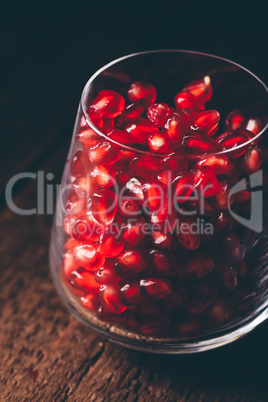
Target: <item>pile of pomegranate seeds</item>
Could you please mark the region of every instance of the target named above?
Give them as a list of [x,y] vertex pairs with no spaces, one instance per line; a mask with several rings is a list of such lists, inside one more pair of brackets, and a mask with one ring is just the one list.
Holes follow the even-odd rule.
[[[174,105],[168,105],[163,98],[156,103],[157,89],[149,82],[133,82],[123,96],[112,90],[104,90],[99,93],[87,111],[88,117],[106,136],[101,136],[88,125],[84,115],[81,120],[79,131],[76,136],[76,151],[71,161],[70,172],[72,189],[67,200],[63,228],[66,234],[65,253],[63,257],[62,274],[65,282],[79,299],[84,309],[94,312],[98,319],[140,334],[153,337],[192,337],[220,326],[249,313],[254,305],[250,298],[248,253],[257,242],[255,233],[245,229],[234,219],[229,210],[231,205],[237,211],[249,212],[250,208],[250,193],[246,189],[229,197],[232,186],[246,175],[255,173],[266,164],[266,151],[256,139],[246,146],[242,145],[258,134],[263,127],[262,121],[237,110],[232,111],[222,120],[218,110],[206,109],[206,103],[211,99],[213,91],[210,76],[188,83],[174,97]],[[232,150],[221,154],[222,150]]]

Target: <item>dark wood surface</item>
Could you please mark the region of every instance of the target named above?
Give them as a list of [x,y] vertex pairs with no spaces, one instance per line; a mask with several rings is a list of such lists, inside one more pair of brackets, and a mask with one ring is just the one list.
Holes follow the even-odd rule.
[[[110,12],[114,6],[113,1],[102,7],[91,4],[87,22],[83,4],[66,0],[62,8],[49,1],[25,1],[16,6],[13,2],[7,3],[0,14],[1,72],[0,110],[1,114],[0,181],[1,198],[0,205],[0,401],[195,401],[268,401],[267,371],[268,349],[268,323],[264,324],[242,340],[220,349],[192,356],[169,356],[153,355],[127,350],[97,336],[79,323],[70,315],[55,292],[49,271],[48,250],[52,219],[51,215],[20,216],[13,213],[6,205],[4,191],[8,181],[13,175],[23,171],[53,173],[52,185],[59,183],[70,140],[80,94],[87,79],[97,68],[116,57],[135,51],[160,48],[184,48],[210,52],[231,58],[252,69],[264,79],[267,69],[267,61],[262,53],[266,45],[263,13],[257,14],[256,8],[246,10],[244,2],[234,1],[231,9],[224,7],[213,16],[210,12],[216,3],[210,1],[194,10],[189,2],[183,2],[180,7],[162,10],[143,0],[143,11],[137,11],[136,20],[130,20],[128,13],[123,21],[118,13],[111,19]],[[35,180],[21,180],[14,188],[14,203],[23,208],[35,208],[37,190]],[[222,14],[221,26],[216,19]],[[191,17],[191,30],[186,22]]]

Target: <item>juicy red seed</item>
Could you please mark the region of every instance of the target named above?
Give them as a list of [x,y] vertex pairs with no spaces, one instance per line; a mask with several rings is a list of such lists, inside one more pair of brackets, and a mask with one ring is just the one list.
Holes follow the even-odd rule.
[[181,92],[176,95],[175,100],[175,104],[177,109],[189,109],[194,112],[196,113],[204,109],[204,105],[202,102],[201,103],[197,97],[188,92]]
[[150,122],[144,118],[142,117],[141,117],[137,119],[130,123],[125,127],[127,139],[130,143],[136,143],[145,145],[147,144],[147,140],[150,134],[157,131],[158,129]]
[[117,196],[113,192],[108,189],[102,189],[104,190],[99,190],[94,193],[92,197],[92,212],[95,219],[99,222],[105,225],[111,224],[114,218],[117,208]]
[[229,233],[223,238],[223,248],[225,252],[228,257],[235,261],[239,261],[243,259],[245,256],[247,249],[245,240],[240,234],[240,233],[234,231]]
[[80,242],[76,240],[71,237],[66,241],[65,245],[64,243],[64,248],[69,251],[70,250],[72,251],[76,246],[80,245]]
[[174,185],[176,198],[173,199],[178,203],[181,203],[186,201],[191,195],[193,193],[194,187],[194,180],[195,176],[193,172],[192,171],[188,171],[183,173],[174,179],[173,183]]
[[91,128],[87,127],[86,127],[81,130],[80,130],[76,136],[76,138],[77,142],[81,143],[85,148],[88,148],[93,146],[97,144],[101,139],[101,137],[94,131]]
[[139,327],[139,331],[143,334],[147,336],[160,337],[169,337],[171,332],[170,325],[170,321],[168,317],[164,317],[159,320],[155,321],[151,321],[147,322]]
[[105,261],[105,257],[98,252],[96,246],[91,244],[84,244],[78,246],[74,248],[73,253],[75,259],[79,265],[87,270],[92,271],[94,271],[98,269],[104,265]]
[[102,132],[106,133],[107,134],[112,130],[113,130],[115,126],[114,121],[114,119],[107,118],[103,118],[103,123]]
[[195,182],[195,186],[200,192],[202,197],[210,197],[214,195],[217,191],[219,187],[219,183],[216,177],[215,172],[211,167],[207,166],[203,166],[195,171],[195,176],[194,180]]
[[120,228],[116,227],[112,228],[114,229],[107,229],[100,237],[100,251],[105,257],[110,258],[114,257],[121,253],[125,245],[121,242],[119,234],[120,234]]
[[178,332],[183,336],[192,336],[197,334],[200,332],[202,327],[200,322],[198,321],[188,321],[184,323],[179,325],[178,328]]
[[209,256],[205,254],[200,253],[196,253],[190,257],[188,262],[185,268],[185,272],[188,278],[192,280],[198,280],[202,278],[210,273],[214,267],[214,260]]
[[208,319],[208,322],[210,326],[217,326],[224,323],[230,317],[226,304],[223,302],[217,302],[211,307]]
[[102,225],[97,221],[95,219],[92,215],[87,215],[81,217],[77,219],[72,229],[72,234],[75,239],[79,241],[87,242],[91,242],[91,243],[99,240],[100,235],[104,232],[104,226]]
[[107,132],[107,136],[111,139],[121,144],[123,144],[128,145],[129,143],[127,139],[127,136],[125,131],[124,130],[116,129],[112,129],[108,134]]
[[187,127],[183,117],[181,116],[179,112],[174,112],[166,121],[164,127],[165,132],[168,136],[173,144],[180,145],[184,135],[185,135],[187,131]]
[[147,116],[150,121],[156,126],[159,127],[163,127],[164,123],[165,125],[166,118],[170,115],[171,111],[170,107],[167,104],[163,103],[155,103],[150,106],[147,111]]
[[126,182],[125,187],[129,196],[134,198],[135,201],[140,204],[143,205],[144,201],[144,197],[143,188],[144,182],[142,178],[136,177],[132,177],[131,179]]
[[208,153],[217,152],[219,149],[216,144],[211,138],[206,135],[201,133],[196,133],[198,134],[189,134],[185,135],[182,142],[182,146],[184,147],[185,151],[193,155],[203,155],[204,153]]
[[169,149],[170,145],[169,137],[164,132],[160,133],[158,132],[151,134],[148,138],[148,145],[151,151],[158,153],[164,153]]
[[129,306],[133,306],[146,303],[147,300],[145,298],[141,293],[140,288],[140,286],[139,282],[134,282],[132,283],[128,283],[123,286],[120,290],[120,299],[124,305]]
[[118,183],[120,187],[124,187],[128,181],[132,178],[132,174],[128,171],[123,170],[119,170],[116,174],[116,182]]
[[179,232],[178,234],[177,232],[177,237],[179,241],[184,247],[185,248],[191,250],[196,250],[199,248],[201,239],[200,240],[200,235],[197,233],[196,228],[196,221],[190,218],[184,218],[184,221],[180,223]]
[[171,174],[177,174],[188,169],[189,162],[188,161],[188,155],[184,153],[181,151],[177,151],[169,153],[168,153],[163,160],[164,165],[166,170],[170,171]]
[[227,130],[235,130],[243,127],[245,122],[246,118],[243,112],[239,110],[234,110],[227,115],[225,122]]
[[206,110],[198,113],[194,115],[190,122],[191,125],[193,130],[197,130],[203,132],[208,135],[212,135],[215,134],[220,118],[220,114],[215,110]]
[[123,217],[130,217],[134,218],[138,216],[141,212],[139,205],[132,200],[127,198],[123,198],[119,205],[118,209],[120,213]]
[[216,175],[223,174],[225,174],[224,173],[228,166],[228,156],[224,155],[209,155],[204,157],[203,157],[196,162],[195,168],[197,169],[203,166],[209,166],[214,169]]
[[108,166],[106,166],[94,164],[91,168],[91,175],[94,179],[96,183],[99,187],[106,188],[112,187],[115,182],[116,176],[116,175],[112,168]]
[[259,134],[263,127],[263,124],[261,120],[259,119],[249,119],[245,127],[246,129],[256,135]]
[[107,310],[107,309],[102,306],[100,306],[97,312],[97,318],[100,320],[110,324],[121,324],[125,317],[124,314],[115,314]]
[[237,182],[241,174],[241,172],[240,168],[238,164],[235,160],[231,159],[229,159],[228,165],[227,167],[221,174],[228,177],[228,180],[230,184],[233,184]]
[[137,82],[132,83],[128,91],[128,99],[133,102],[134,102],[140,99],[145,99],[152,103],[156,100],[157,93],[155,88],[152,84],[145,82],[141,81],[137,81]]
[[165,304],[168,308],[172,310],[176,310],[180,309],[182,305],[184,305],[187,300],[188,296],[187,290],[185,284],[178,284],[174,286],[173,287],[172,292],[170,295],[169,294],[165,300]]
[[125,101],[123,97],[118,93],[114,91],[110,90],[105,90],[100,92],[91,105],[90,110],[97,114],[101,115],[103,117],[109,118],[113,118],[119,115],[120,112],[124,110],[125,105]]
[[93,178],[89,173],[88,175],[79,177],[76,178],[73,183],[73,186],[78,197],[86,199],[90,198],[97,187],[96,183]]
[[175,178],[176,176],[174,172],[170,170],[165,170],[157,174],[157,180],[163,184],[168,188],[171,186],[172,182]]
[[76,271],[72,272],[69,278],[70,283],[74,288],[82,291],[94,293],[94,294],[98,293],[99,289],[100,289],[100,285],[95,279],[93,274],[83,268],[78,268]]
[[167,194],[167,189],[165,185],[155,180],[150,182],[143,185],[144,199],[144,207],[146,207],[151,211],[158,211],[163,209],[165,205],[165,202]]
[[63,255],[62,268],[63,273],[66,278],[69,278],[70,274],[78,268],[79,266],[74,257],[72,252],[68,251]]
[[151,258],[153,262],[155,269],[155,273],[164,276],[171,276],[175,274],[177,270],[177,268],[175,260],[170,256],[168,256],[164,253],[159,251],[153,250],[151,250],[150,253]]
[[243,173],[247,174],[251,174],[257,172],[261,167],[263,163],[264,159],[264,150],[261,148],[257,146],[250,146],[245,152],[243,160],[241,164]]
[[227,181],[225,180],[219,182],[219,187],[217,191],[214,196],[213,203],[218,209],[223,210],[228,209],[231,203],[231,201],[229,198],[229,193],[230,187]]
[[221,211],[212,217],[212,222],[211,222],[216,231],[223,232],[230,229],[234,226],[235,226],[236,222],[230,215],[228,211]]
[[124,111],[124,118],[128,120],[135,119],[141,116],[150,105],[150,103],[148,100],[144,99],[140,99],[127,106]]
[[111,284],[106,284],[101,286],[99,293],[100,302],[103,307],[109,312],[116,314],[120,314],[124,312],[126,310],[126,306],[122,304],[119,297],[120,291],[120,286],[116,283],[109,283]]
[[191,94],[198,98],[200,102],[205,103],[211,98],[213,91],[210,78],[209,76],[205,76],[202,80],[198,80],[192,81],[185,86],[183,87],[183,91],[189,92]]
[[[225,150],[229,150],[235,148],[249,140],[248,139],[248,138],[245,134],[238,132],[234,132],[232,133],[227,135],[223,138],[217,139],[217,143],[221,146],[221,148]],[[235,150],[231,153],[232,157],[237,157],[244,153],[246,148],[243,147],[238,150]]]
[[159,232],[166,234],[174,229],[175,226],[177,222],[177,215],[176,210],[174,204],[172,200],[166,199],[165,205],[163,209],[160,211],[155,211],[151,213],[150,218],[151,227],[152,231]]
[[194,197],[189,198],[184,205],[187,211],[191,211],[193,215],[194,214],[198,214],[206,216],[212,216],[214,212],[212,206],[207,199],[201,198],[197,195]]
[[238,268],[234,266],[229,266],[225,268],[222,273],[222,278],[224,286],[229,290],[233,291],[237,287],[238,279]]
[[77,216],[72,214],[73,215],[66,215],[63,220],[62,225],[65,232],[70,236],[72,236],[72,231],[77,219]]
[[88,173],[90,169],[90,162],[87,153],[83,151],[77,151],[74,156],[71,163],[71,175],[75,177],[81,176]]
[[91,311],[97,311],[97,310],[99,307],[99,296],[97,295],[89,294],[85,294],[87,295],[82,296],[80,300],[83,307]]
[[120,151],[118,147],[107,141],[102,141],[91,147],[90,148],[88,153],[90,160],[94,162],[95,163],[103,165],[110,164],[116,162],[119,158],[119,153]]
[[146,179],[150,179],[154,177],[159,171],[163,169],[163,163],[162,159],[161,159],[154,157],[142,155],[135,158],[131,161],[130,165],[130,169],[137,175],[142,177]]
[[207,311],[209,304],[210,303],[197,299],[193,299],[187,302],[186,309],[187,311],[190,316],[197,316],[202,315]]
[[119,275],[125,278],[132,278],[136,276],[141,272],[145,270],[146,266],[144,262],[144,258],[141,252],[137,250],[130,248],[128,249],[123,251],[117,258],[118,265],[116,267],[116,271],[119,272]]
[[208,278],[204,278],[195,283],[194,290],[194,292],[198,294],[198,296],[207,301],[212,301],[216,299],[218,293],[217,282]]
[[172,286],[170,281],[167,279],[161,278],[148,278],[140,280],[140,285],[141,293],[148,299],[152,301],[154,301],[159,300],[164,298],[170,294],[172,290]]
[[117,282],[122,279],[118,276],[118,275],[114,268],[114,263],[113,261],[109,261],[105,263],[105,265],[95,272],[95,278],[98,283],[102,284],[106,284],[110,282]]
[[93,109],[88,109],[86,112],[89,118],[93,124],[99,128],[102,128],[103,126],[103,120],[102,116],[96,113],[95,112]]
[[145,236],[144,229],[145,222],[144,218],[139,218],[137,221],[133,222],[124,223],[122,226],[121,235],[121,239],[123,243],[127,246],[136,246],[144,237]]
[[86,211],[85,198],[81,196],[79,196],[74,192],[72,192],[70,196],[69,196],[65,205],[65,211],[69,213],[70,214],[81,214]]
[[155,246],[157,246],[162,249],[166,249],[164,248],[170,249],[172,245],[172,235],[169,233],[165,234],[158,232],[152,232],[151,237],[152,235],[152,241]]

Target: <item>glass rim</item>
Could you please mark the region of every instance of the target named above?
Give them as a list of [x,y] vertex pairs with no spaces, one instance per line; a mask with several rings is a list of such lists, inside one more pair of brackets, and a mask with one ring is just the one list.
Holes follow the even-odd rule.
[[[164,158],[168,156],[166,154],[158,154],[151,151],[145,151],[119,142],[111,138],[105,133],[100,130],[91,120],[86,111],[86,107],[85,102],[89,87],[98,76],[104,71],[114,65],[128,59],[143,55],[158,53],[184,53],[202,56],[223,61],[233,65],[243,70],[251,76],[262,85],[268,96],[268,88],[262,80],[255,74],[245,67],[224,57],[214,55],[207,53],[189,50],[173,49],[162,49],[156,50],[143,51],[129,54],[113,60],[97,70],[88,80],[83,89],[81,97],[81,108],[87,123],[92,130],[109,141],[129,151],[152,157]],[[233,148],[215,152],[205,153],[198,155],[193,155],[187,154],[187,157],[195,159],[203,156],[228,154],[248,146],[257,139],[261,137],[268,128],[268,120],[262,130],[252,138],[245,142]],[[175,150],[170,150],[170,154],[176,152]]]

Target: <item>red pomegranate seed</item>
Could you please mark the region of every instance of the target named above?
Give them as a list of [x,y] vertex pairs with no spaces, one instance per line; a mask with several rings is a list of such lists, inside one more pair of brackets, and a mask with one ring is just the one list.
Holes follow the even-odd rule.
[[95,192],[92,197],[92,212],[95,219],[99,222],[105,225],[111,224],[114,218],[117,208],[117,197],[111,190],[107,189],[103,189]]
[[173,230],[177,222],[177,213],[174,204],[175,203],[171,201],[173,200],[166,199],[165,205],[163,209],[160,211],[156,211],[152,212],[150,216],[150,220],[151,228],[153,232],[160,232],[164,234],[166,234]]
[[185,272],[188,278],[192,280],[198,280],[202,278],[210,273],[214,267],[214,260],[208,255],[200,253],[196,253],[191,256],[190,257],[187,264],[185,268]]
[[115,182],[116,176],[116,174],[115,173],[110,166],[106,166],[94,164],[91,168],[91,175],[94,179],[96,183],[99,187],[106,188],[112,187]]
[[260,133],[264,126],[261,120],[259,119],[249,119],[246,124],[245,128],[249,131],[256,135]]
[[101,140],[101,137],[94,131],[90,128],[88,127],[86,127],[81,130],[80,130],[76,136],[76,138],[77,142],[81,143],[85,148],[93,147],[95,145]]
[[160,232],[152,232],[151,236],[152,238],[152,243],[162,249],[171,249],[172,247],[173,239],[171,234],[170,233],[164,234]]
[[107,118],[103,118],[103,126],[101,131],[107,134],[112,130],[113,130],[115,126],[114,119]]
[[229,160],[228,165],[226,169],[220,174],[222,174],[228,178],[228,182],[231,184],[233,184],[237,182],[241,174],[241,170],[236,160],[230,159]]
[[132,178],[132,174],[128,171],[123,170],[119,170],[116,174],[116,181],[119,186],[120,187],[124,187],[128,181]]
[[251,197],[251,193],[250,192],[246,190],[242,190],[237,192],[230,197],[232,202],[235,204],[240,204],[249,201]]
[[188,217],[184,217],[182,222],[181,220],[179,228],[179,233],[177,233],[177,237],[179,241],[184,247],[185,248],[191,250],[196,250],[199,248],[201,239],[200,240],[200,236],[197,232],[196,227],[197,223],[196,222],[193,218]]
[[135,218],[141,214],[141,211],[139,205],[132,200],[127,198],[123,198],[120,202],[118,208],[119,211],[122,216],[125,217]]
[[87,270],[92,271],[94,271],[98,269],[104,265],[105,261],[105,257],[98,252],[96,246],[92,244],[84,244],[78,246],[74,248],[73,253],[75,259],[79,265]]
[[173,180],[173,184],[175,189],[175,196],[177,196],[173,199],[178,203],[180,203],[184,202],[190,197],[193,192],[194,188],[194,182],[195,176],[193,172],[191,171],[187,171],[178,176]]
[[162,159],[156,157],[150,156],[141,155],[133,159],[130,164],[130,169],[137,175],[142,177],[146,179],[152,179],[159,171],[163,169],[163,163]]
[[127,139],[130,143],[136,143],[140,144],[145,145],[147,144],[147,140],[149,135],[154,132],[157,132],[158,130],[153,124],[146,119],[142,117],[140,117],[130,123],[125,127]]
[[103,165],[115,163],[119,158],[119,155],[120,151],[118,147],[107,141],[102,141],[91,147],[90,148],[88,154],[91,161],[95,163]]
[[72,272],[69,278],[70,283],[75,289],[87,292],[90,292],[94,294],[98,293],[100,288],[100,284],[96,281],[93,274],[87,270],[83,269],[85,268],[79,267],[76,271]]
[[261,147],[255,146],[250,146],[245,152],[243,160],[241,164],[242,170],[244,174],[251,174],[257,172],[261,167],[264,161],[265,157],[264,151]]
[[74,239],[75,238],[70,237],[66,242],[64,245],[64,248],[69,251],[71,251],[77,246],[81,244],[81,243]]
[[156,100],[157,93],[155,88],[152,84],[142,81],[133,82],[128,91],[128,99],[132,102],[134,102],[140,99],[145,99],[152,103]]
[[200,102],[205,103],[211,98],[213,91],[210,78],[209,76],[205,76],[202,80],[198,80],[192,81],[190,83],[183,87],[183,91],[189,92],[191,94],[198,98]]
[[107,133],[107,136],[111,139],[121,144],[129,145],[129,141],[128,143],[126,132],[124,130],[116,129],[112,129],[111,131]]
[[189,162],[188,161],[189,156],[182,151],[176,151],[174,152],[170,152],[166,154],[163,160],[164,165],[166,170],[170,171],[172,173],[177,174],[188,169]]
[[133,278],[137,276],[137,275],[145,270],[146,266],[144,260],[144,258],[141,252],[132,248],[129,248],[125,250],[118,256],[117,257],[117,262],[116,271],[120,274],[118,275],[124,278]]
[[214,209],[210,203],[207,199],[201,198],[200,198],[197,193],[196,197],[192,197],[185,202],[184,207],[185,207],[187,211],[191,211],[193,215],[196,214],[207,216],[212,216],[214,213]]
[[140,99],[131,104],[126,107],[123,113],[124,113],[125,120],[129,120],[136,119],[141,116],[150,105],[150,103],[148,100],[144,99]]
[[71,163],[71,175],[75,177],[82,176],[88,173],[90,169],[90,162],[87,153],[83,151],[77,151],[74,156]]
[[143,189],[144,181],[142,178],[138,177],[133,177],[125,183],[125,187],[129,196],[130,197],[128,198],[133,197],[136,202],[141,205],[143,205],[144,201],[144,196]]
[[238,231],[233,231],[229,233],[223,238],[223,248],[225,252],[228,257],[235,261],[239,261],[243,259],[245,256],[247,249],[245,240]]
[[201,133],[198,133],[194,134],[189,134],[185,135],[182,141],[182,146],[184,147],[185,151],[195,156],[199,156],[198,155],[202,156],[203,154],[216,152],[220,150],[216,143],[209,137],[206,135]]
[[231,266],[232,265],[225,267],[225,268],[222,273],[222,280],[225,287],[227,289],[231,291],[235,290],[237,286],[238,280],[238,268],[235,266]]
[[144,207],[146,207],[151,211],[159,211],[163,209],[165,205],[165,202],[167,194],[167,189],[165,185],[158,181],[154,180],[153,181],[146,183],[143,186],[144,198]]
[[236,221],[230,215],[228,211],[221,211],[212,217],[212,221],[211,222],[216,231],[221,232],[223,232],[231,229],[236,225]]
[[62,267],[62,271],[65,277],[68,278],[69,278],[70,274],[74,271],[79,267],[79,265],[76,260],[75,260],[72,252],[69,251],[64,254],[63,253]]
[[204,103],[200,102],[198,98],[190,93],[185,91],[177,94],[175,98],[175,104],[177,109],[189,109],[194,112],[196,113],[204,109]]
[[102,225],[97,221],[96,221],[92,215],[85,215],[76,220],[76,221],[72,229],[72,234],[75,239],[82,242],[88,242],[92,243],[96,241],[99,241],[100,236],[104,231],[105,227]]
[[97,295],[89,294],[85,294],[87,295],[82,296],[80,300],[83,307],[91,311],[97,311],[97,310],[99,307],[99,296]]
[[210,326],[214,327],[222,324],[228,320],[230,316],[225,302],[217,302],[211,307],[208,319],[208,322]]
[[102,284],[106,284],[112,282],[119,282],[121,279],[118,275],[114,268],[114,261],[107,261],[106,259],[105,265],[95,272],[95,278],[98,283]]
[[168,117],[165,123],[164,128],[165,133],[166,133],[173,144],[180,145],[184,135],[187,133],[187,127],[184,118],[180,112],[175,112],[169,117]]
[[178,332],[183,336],[191,336],[196,335],[201,331],[202,327],[200,322],[198,321],[188,321],[184,323],[179,325],[178,328]]
[[70,214],[72,215],[66,215],[63,220],[62,225],[63,228],[65,232],[66,233],[70,236],[72,236],[72,231],[77,219],[77,215]]
[[166,305],[168,309],[174,310],[178,310],[179,309],[186,303],[188,296],[187,290],[185,284],[176,284],[173,288],[171,294],[169,294],[165,300],[165,305]]
[[141,293],[149,300],[154,301],[159,300],[164,298],[170,294],[172,290],[172,286],[170,281],[168,279],[162,278],[155,278],[149,277],[151,278],[141,279],[140,281],[140,285]]
[[127,246],[135,246],[143,239],[145,235],[144,231],[145,227],[145,222],[144,218],[140,218],[135,221],[132,221],[127,223],[123,223],[121,233],[121,239],[123,243]]
[[230,187],[227,181],[225,180],[223,181],[219,181],[219,187],[217,191],[214,196],[213,203],[214,207],[215,205],[217,209],[223,210],[228,209],[231,203],[231,201],[229,198],[229,193]]
[[165,170],[157,174],[157,180],[163,184],[168,188],[172,185],[172,181],[174,180],[176,176],[174,172],[170,170]]
[[116,314],[120,314],[124,312],[126,310],[126,306],[122,304],[119,298],[120,288],[120,286],[116,283],[108,283],[110,284],[105,284],[101,286],[99,293],[100,302],[103,307],[109,312]]
[[73,186],[78,197],[80,198],[89,199],[97,188],[97,185],[93,178],[89,173],[85,176],[78,177],[73,181]]
[[86,206],[85,197],[76,195],[76,192],[72,192],[68,198],[66,203],[65,206],[65,211],[69,213],[67,214],[82,214],[86,213]]
[[215,280],[211,279],[205,277],[205,278],[198,281],[194,284],[194,292],[200,297],[206,301],[212,301],[216,299],[217,297],[218,292],[217,283]]
[[170,325],[170,321],[168,317],[166,317],[159,319],[161,320],[147,322],[139,327],[139,332],[147,336],[158,337],[169,337],[171,332]]
[[90,109],[93,113],[101,115],[103,117],[109,118],[113,118],[119,115],[120,112],[122,112],[125,106],[125,101],[123,97],[118,93],[114,91],[110,90],[104,90],[100,92],[91,105]]
[[186,310],[190,316],[196,316],[203,315],[207,312],[209,305],[209,303],[199,299],[193,299],[189,301],[188,302],[186,306]]
[[214,195],[217,191],[219,187],[219,183],[216,177],[215,172],[211,167],[207,166],[203,166],[195,171],[195,186],[200,192],[201,196],[206,197],[210,197]]
[[162,276],[171,276],[175,274],[177,270],[177,265],[175,259],[171,256],[164,253],[160,251],[155,250],[151,250],[150,253],[151,258],[153,262],[155,274],[158,274]]
[[128,283],[123,286],[120,290],[120,299],[124,305],[129,306],[133,306],[143,304],[147,302],[146,298],[141,294],[139,282],[134,282],[132,283]]
[[165,125],[166,118],[170,115],[171,111],[170,107],[167,104],[163,103],[155,103],[150,106],[147,111],[147,116],[150,121],[156,126],[159,127],[163,127],[164,123]]
[[121,227],[119,227],[115,226],[106,230],[100,237],[100,251],[105,257],[110,258],[114,257],[121,253],[124,248],[124,244],[121,242],[120,235],[120,231]]
[[243,127],[245,122],[246,118],[243,112],[239,110],[234,110],[227,115],[225,122],[227,130],[235,130]]
[[246,148],[244,147],[241,148],[237,150],[233,150],[232,149],[237,147],[242,144],[248,141],[248,137],[244,134],[237,131],[227,135],[223,138],[217,139],[217,143],[221,146],[222,149],[227,150],[232,150],[231,154],[233,158],[237,157],[244,153]]
[[92,109],[88,109],[86,112],[89,118],[93,124],[99,128],[102,128],[103,126],[103,120],[102,116],[96,113],[95,112],[92,107]]
[[158,153],[164,153],[169,149],[170,145],[169,137],[163,132],[161,133],[157,132],[150,135],[149,134],[148,141],[148,145],[151,151]]
[[206,110],[198,113],[193,116],[190,121],[191,126],[193,130],[197,130],[202,132],[210,136],[214,134],[215,134],[218,128],[218,123],[220,119],[220,114],[215,110]]
[[195,168],[197,169],[203,166],[209,166],[214,169],[216,175],[224,174],[228,166],[228,156],[226,155],[209,155],[204,157],[203,157],[196,162]]

